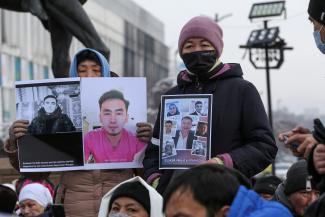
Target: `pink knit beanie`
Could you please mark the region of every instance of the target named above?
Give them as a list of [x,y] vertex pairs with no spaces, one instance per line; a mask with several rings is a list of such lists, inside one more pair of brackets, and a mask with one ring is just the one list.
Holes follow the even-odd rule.
[[190,38],[199,38],[197,37],[203,38],[207,40],[213,45],[217,52],[218,58],[219,58],[223,49],[223,39],[222,41],[223,34],[222,30],[219,25],[215,21],[210,18],[206,16],[198,16],[193,18],[184,25],[181,31],[178,43],[178,47],[179,53],[182,57],[181,53],[184,45],[186,41]]

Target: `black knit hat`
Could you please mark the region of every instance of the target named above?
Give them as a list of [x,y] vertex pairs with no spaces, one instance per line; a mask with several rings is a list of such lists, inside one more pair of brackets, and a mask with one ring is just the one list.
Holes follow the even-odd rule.
[[324,25],[325,25],[325,1],[323,0],[310,0],[308,8],[308,12],[310,16],[311,17],[320,23]]
[[148,189],[139,182],[135,181],[136,182],[128,182],[121,185],[114,191],[110,200],[109,205],[109,211],[111,210],[113,202],[118,198],[123,197],[128,197],[133,199],[140,203],[148,213],[150,217],[150,198]]
[[257,180],[253,188],[254,191],[258,193],[263,193],[267,194],[274,195],[275,191],[277,187],[282,181],[281,179],[275,176],[271,175],[272,176],[267,176],[259,178]]
[[289,195],[300,190],[308,190],[314,189],[316,188],[311,176],[309,176],[307,169],[307,164],[306,160],[299,160],[299,161],[295,163],[291,166],[287,172],[287,178],[284,183],[284,194]]

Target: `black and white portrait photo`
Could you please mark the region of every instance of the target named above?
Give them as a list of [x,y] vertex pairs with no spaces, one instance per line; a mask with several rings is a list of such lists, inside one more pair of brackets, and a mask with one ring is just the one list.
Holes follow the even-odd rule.
[[80,131],[82,127],[81,116],[79,83],[69,82],[52,82],[48,83],[39,83],[35,84],[33,83],[17,85],[16,90],[16,98],[17,118],[27,120],[29,121],[28,134],[32,135],[45,134],[53,134],[58,133]]

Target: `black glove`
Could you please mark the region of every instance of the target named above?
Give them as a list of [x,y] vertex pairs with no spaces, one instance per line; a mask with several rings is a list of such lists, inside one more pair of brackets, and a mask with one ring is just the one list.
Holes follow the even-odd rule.
[[314,131],[311,133],[313,133],[313,137],[320,143],[325,144],[325,128],[321,121],[317,118],[318,119],[314,119]]

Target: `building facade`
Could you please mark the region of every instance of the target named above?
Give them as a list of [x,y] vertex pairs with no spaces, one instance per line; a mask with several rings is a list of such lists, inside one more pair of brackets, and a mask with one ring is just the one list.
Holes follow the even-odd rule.
[[[168,48],[164,43],[164,27],[163,23],[131,0],[93,0],[88,2],[83,6],[100,36],[111,51],[111,58],[110,60],[111,70],[122,76],[130,77],[139,76],[147,78],[147,88],[149,89],[160,79],[168,76]],[[51,46],[49,33],[44,28],[39,20],[31,14],[25,13],[21,13],[5,10],[0,10],[0,123],[0,138],[4,139],[7,135],[8,127],[15,118],[15,95],[14,82],[19,80],[42,79],[53,78],[51,67]],[[70,50],[71,57],[78,49],[84,47],[81,43],[75,39],[73,39]]]

